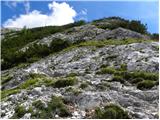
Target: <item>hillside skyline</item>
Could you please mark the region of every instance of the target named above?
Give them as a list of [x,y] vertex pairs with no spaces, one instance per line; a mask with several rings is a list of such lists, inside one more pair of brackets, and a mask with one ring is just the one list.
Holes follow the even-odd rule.
[[126,19],[133,20],[140,20],[142,23],[147,24],[148,30],[149,32],[154,33],[158,33],[158,1],[142,2],[144,1],[138,2],[134,1],[130,2],[125,1],[121,2],[101,1],[102,2],[90,1],[91,2],[73,1],[63,2],[57,1],[59,2],[51,1],[26,1],[22,2],[8,1],[2,1],[2,18],[1,23],[2,23],[1,27],[9,27],[22,28],[25,26],[29,28],[39,27],[43,26],[54,25],[62,25],[75,22],[76,21],[80,20],[84,20],[88,22],[98,19],[106,17],[114,16],[118,16]]

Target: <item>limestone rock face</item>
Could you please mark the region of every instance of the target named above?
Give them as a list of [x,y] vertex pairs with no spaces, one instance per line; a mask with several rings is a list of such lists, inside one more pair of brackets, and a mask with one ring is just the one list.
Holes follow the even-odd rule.
[[[5,119],[12,118],[15,113],[15,108],[19,105],[25,107],[25,113],[19,118],[26,119],[33,118],[46,110],[50,105],[54,103],[53,96],[58,97],[56,103],[60,102],[58,106],[62,106],[65,104],[66,109],[62,108],[69,111],[69,115],[64,117],[60,116],[58,107],[52,114],[52,118],[56,118],[60,119],[65,118],[81,119],[86,118],[93,118],[94,110],[98,107],[103,109],[106,104],[114,104],[122,107],[130,115],[132,119],[158,119],[159,86],[156,76],[159,71],[159,64],[158,60],[159,56],[159,43],[154,41],[148,41],[149,37],[133,31],[122,28],[117,28],[112,30],[106,29],[102,29],[92,24],[87,24],[82,26],[70,28],[60,33],[56,33],[39,40],[37,40],[23,47],[21,50],[25,51],[25,49],[34,43],[41,44],[46,44],[49,46],[52,40],[61,39],[75,43],[81,41],[89,41],[93,42],[92,40],[100,42],[109,41],[109,39],[113,39],[116,41],[124,41],[127,39],[144,39],[147,41],[141,42],[116,44],[101,45],[75,46],[65,50],[52,54],[26,66],[20,67],[18,66],[1,72],[3,77],[7,82],[1,86],[3,99],[1,102],[1,108],[2,118]],[[138,83],[146,80],[150,80],[153,79],[154,86],[148,89],[142,89],[138,88]],[[96,23],[99,25],[110,24],[108,21],[103,21]],[[138,72],[143,72],[140,77],[138,73],[132,78],[132,74]],[[40,111],[39,107],[42,107],[44,111]],[[37,102],[38,106],[34,106],[35,102]],[[112,79],[116,77],[119,78],[118,80]],[[42,116],[47,114],[43,113]]]
[[149,39],[149,37],[147,36],[145,36],[141,34],[127,29],[121,28],[118,28],[114,29],[110,31],[109,30],[104,32],[105,33],[103,33],[99,35],[97,35],[95,39],[99,40],[110,39],[121,39],[119,40],[124,39],[130,38],[141,39]]

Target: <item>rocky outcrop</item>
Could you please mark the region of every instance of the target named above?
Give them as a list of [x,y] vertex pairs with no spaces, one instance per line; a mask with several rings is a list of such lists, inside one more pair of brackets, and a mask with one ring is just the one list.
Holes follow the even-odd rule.
[[[72,72],[76,72],[80,74],[85,74],[85,70],[89,67],[90,71],[95,72],[102,64],[106,64],[110,66],[119,66],[122,64],[126,64],[127,66],[127,70],[130,71],[140,70],[144,71],[153,72],[157,72],[157,74],[159,70],[158,65],[158,52],[156,48],[158,47],[158,43],[157,42],[154,42],[150,43],[135,43],[127,45],[121,45],[117,46],[113,45],[97,49],[98,50],[94,51],[93,52],[91,48],[81,48],[77,49],[77,48],[65,53],[62,53],[46,58],[45,59],[32,64],[26,68],[24,69],[15,70],[14,76],[13,79],[21,81],[23,81],[28,78],[26,76],[30,73],[43,73],[53,77],[61,76],[63,75],[64,76]],[[5,85],[6,88],[11,88],[15,86],[14,81],[12,81]],[[13,74],[13,70],[11,70],[12,72]],[[54,69],[51,68],[53,67]]]
[[131,38],[140,39],[147,39],[145,40],[150,39],[149,37],[133,31],[122,28],[117,28],[113,30],[112,31],[108,30],[103,33],[99,35],[97,35],[95,39],[97,40],[112,39],[120,39],[118,40]]
[[40,40],[35,41],[31,43],[30,43],[23,48],[21,50],[25,51],[29,46],[35,43],[40,44],[45,44],[49,46],[53,39],[54,40],[60,39],[69,41],[73,43],[85,41],[94,40],[104,40],[113,39],[122,40],[130,38],[135,39],[143,39],[147,40],[151,38],[148,36],[143,35],[139,33],[126,29],[122,28],[117,28],[113,30],[106,29],[106,30],[99,28],[98,28],[94,25],[89,24],[82,26],[78,27],[74,27],[69,29],[62,33],[57,33],[50,36],[44,38]]
[[[5,80],[1,87],[2,91],[1,112],[2,113],[1,118],[6,119],[14,117],[26,119],[44,117],[46,111],[47,109],[47,117],[63,119],[64,118],[81,119],[90,118],[94,118],[95,110],[98,107],[103,109],[105,105],[111,103],[119,106],[126,111],[132,119],[158,119],[158,109],[159,93],[157,75],[159,71],[158,52],[159,42],[148,41],[149,37],[143,35],[123,28],[117,28],[112,30],[97,28],[97,26],[91,24],[87,24],[83,26],[70,28],[63,32],[54,34],[39,40],[37,40],[23,47],[21,50],[25,51],[25,49],[34,43],[50,45],[51,41],[57,39],[61,39],[70,41],[74,43],[81,41],[95,40],[88,45],[71,47],[45,57],[38,61],[25,66],[18,66],[1,72],[3,80]],[[137,83],[153,79],[150,84],[149,88],[145,89],[139,89]],[[48,106],[52,106],[51,102],[53,104],[55,111],[53,109],[50,117]],[[19,105],[24,107],[20,109],[21,114],[15,117]],[[128,43],[127,38],[137,39],[135,43],[134,42]],[[66,113],[63,117],[61,116],[59,108],[55,107],[62,107],[62,111]],[[104,44],[110,41],[109,39],[115,39],[112,44]],[[58,97],[58,101],[52,101],[53,96]],[[107,21],[102,21],[98,23],[107,24]],[[116,42],[114,41],[124,43],[122,44],[114,44]],[[142,42],[138,41],[140,39],[146,39]],[[34,105],[37,100],[38,107]],[[38,109],[42,106],[43,110],[44,111]],[[140,77],[138,76],[140,72],[142,73]],[[62,82],[69,79],[70,80],[63,83]],[[115,77],[120,78],[115,80]],[[133,79],[131,75],[135,76]],[[55,83],[59,84],[57,87]],[[101,44],[95,45],[100,42]],[[132,74],[136,72],[136,75]],[[67,109],[70,112],[66,112]]]

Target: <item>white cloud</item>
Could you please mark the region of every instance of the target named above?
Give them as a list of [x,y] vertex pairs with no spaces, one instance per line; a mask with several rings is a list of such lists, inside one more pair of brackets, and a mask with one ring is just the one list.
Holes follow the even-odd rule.
[[15,8],[17,6],[17,2],[13,1],[5,1],[5,5],[10,8]]
[[25,10],[28,15],[30,9],[30,5],[29,1],[25,1],[24,4]]
[[38,27],[41,26],[58,25],[62,25],[74,22],[74,18],[77,14],[75,10],[66,3],[65,2],[61,3],[53,2],[49,4],[48,5],[49,9],[51,13],[49,15],[45,14],[42,14],[40,11],[36,10],[32,10],[34,11],[27,13],[29,14],[23,14],[21,15],[17,18],[8,19],[3,25],[3,27],[9,28],[7,27],[23,28],[25,25],[28,28]]
[[83,9],[78,13],[77,18],[79,20],[83,20],[88,21],[87,14],[88,14],[87,11],[88,13],[87,9],[83,8],[85,9]]
[[19,0],[15,1],[5,1],[5,5],[12,9],[15,9],[17,6],[17,4],[23,4],[24,8],[26,13],[29,13],[30,8],[30,4],[28,0],[22,1],[23,0]]
[[82,15],[87,15],[87,9],[83,9],[81,12]]

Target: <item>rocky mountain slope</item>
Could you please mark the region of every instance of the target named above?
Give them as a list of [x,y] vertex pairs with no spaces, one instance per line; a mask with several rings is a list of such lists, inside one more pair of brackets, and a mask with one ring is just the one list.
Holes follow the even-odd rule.
[[19,64],[11,68],[2,70],[1,73],[1,116],[3,119],[8,118],[23,118],[27,119],[32,118],[36,118],[41,119],[46,118],[72,118],[76,119],[81,118],[107,118],[114,119],[119,118],[126,119],[130,118],[149,119],[158,119],[159,115],[158,116],[159,90],[158,91],[159,84],[158,77],[159,67],[158,58],[159,44],[157,41],[151,40],[149,36],[124,28],[122,26],[112,29],[103,28],[99,25],[105,26],[104,25],[108,26],[110,21],[111,23],[115,23],[116,19],[111,19],[107,20],[102,20],[79,26],[75,26],[39,39],[32,41],[18,49],[18,51],[26,52],[33,44],[51,46],[53,41],[63,40],[68,41],[73,45],[68,46],[63,49],[48,55],[31,63]]

